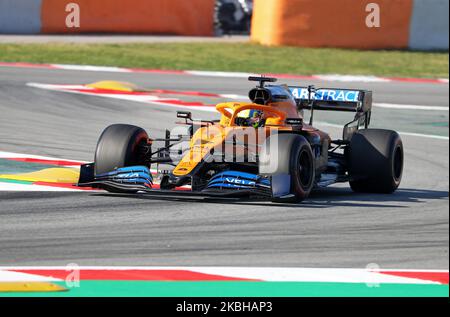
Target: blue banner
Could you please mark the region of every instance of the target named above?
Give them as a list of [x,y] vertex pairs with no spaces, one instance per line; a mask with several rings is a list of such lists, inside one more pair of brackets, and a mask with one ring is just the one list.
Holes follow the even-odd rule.
[[[350,90],[328,89],[320,89],[313,93],[312,94],[311,98],[318,101],[325,101],[346,102],[358,102],[360,97],[360,91],[356,90]],[[308,100],[309,98],[309,93],[307,88],[290,88],[290,90],[293,95],[295,99]]]

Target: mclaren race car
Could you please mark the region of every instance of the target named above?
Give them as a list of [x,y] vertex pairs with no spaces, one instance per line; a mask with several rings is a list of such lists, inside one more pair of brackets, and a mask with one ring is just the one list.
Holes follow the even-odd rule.
[[[354,192],[381,193],[393,193],[398,187],[402,177],[404,152],[401,138],[395,130],[369,129],[372,105],[372,92],[363,90],[335,89],[317,89],[313,86],[301,87],[274,84],[276,78],[250,77],[249,80],[259,82],[249,93],[250,102],[230,102],[217,104],[216,109],[221,115],[220,120],[202,121],[193,119],[190,112],[180,111],[176,113],[182,126],[167,132],[163,138],[150,138],[144,129],[133,125],[115,124],[107,127],[100,136],[95,153],[95,162],[82,166],[78,186],[98,188],[117,193],[153,193],[231,197],[254,196],[263,197],[276,202],[299,202],[307,198],[315,187],[325,187],[338,182],[348,182]],[[314,113],[318,110],[354,112],[354,119],[343,127],[342,139],[333,139],[325,132],[313,127]],[[305,123],[304,112],[309,110],[309,120]]]

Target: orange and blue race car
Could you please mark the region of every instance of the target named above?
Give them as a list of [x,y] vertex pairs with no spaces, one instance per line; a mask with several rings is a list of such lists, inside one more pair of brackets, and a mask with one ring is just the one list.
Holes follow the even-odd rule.
[[[276,79],[265,77],[250,77],[249,80],[259,82],[249,93],[250,102],[230,102],[217,104],[216,109],[221,115],[219,120],[208,121],[194,120],[190,112],[180,111],[176,113],[182,127],[167,131],[163,138],[151,139],[143,128],[131,125],[115,124],[107,127],[100,136],[95,153],[95,162],[82,166],[78,185],[104,189],[116,193],[154,193],[227,197],[258,196],[276,202],[299,202],[306,199],[313,189],[347,181],[354,192],[381,193],[393,193],[398,187],[402,179],[404,152],[401,138],[396,131],[369,128],[372,106],[372,92],[364,90],[336,89],[275,85]],[[316,110],[354,112],[354,119],[343,127],[342,138],[332,139],[328,133],[313,127],[314,114]],[[305,111],[309,111],[309,121],[305,122]]]

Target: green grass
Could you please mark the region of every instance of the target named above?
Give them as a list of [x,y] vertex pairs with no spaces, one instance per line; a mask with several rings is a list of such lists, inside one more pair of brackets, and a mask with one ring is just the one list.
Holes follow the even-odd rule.
[[[449,285],[427,284],[391,284],[369,285],[362,283],[295,282],[250,282],[246,281],[240,282],[230,281],[222,282],[218,281],[210,282],[197,281],[193,282],[175,281],[166,282],[154,281],[80,281],[80,288],[71,288],[64,292],[20,293],[0,293],[0,297],[49,297],[117,297],[124,296],[147,297],[273,297],[448,297]],[[65,287],[65,283],[55,283]]]
[[448,78],[449,70],[449,52],[375,51],[363,51],[325,48],[321,49],[288,47],[267,47],[254,44],[238,43],[162,43],[160,44],[6,44],[0,44],[0,62],[61,63],[98,65],[143,68],[151,68],[181,70],[199,70],[232,71],[263,73],[282,73],[306,75],[317,74],[346,74],[388,76],[433,78]]

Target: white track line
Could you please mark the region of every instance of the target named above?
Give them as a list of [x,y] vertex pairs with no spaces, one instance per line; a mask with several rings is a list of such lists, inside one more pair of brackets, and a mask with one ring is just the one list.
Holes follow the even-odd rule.
[[[412,136],[418,137],[435,139],[439,140],[443,140],[448,141],[450,137],[446,136],[433,135],[416,133],[409,132],[405,132],[399,131],[397,132],[401,135]],[[320,121],[314,123],[317,125],[319,125],[336,128],[341,128],[342,130],[343,126],[342,125],[331,123]]]
[[349,82],[391,82],[392,80],[385,78],[373,76],[368,76],[346,75],[332,74],[330,75],[317,75],[313,76],[320,80],[327,81]]
[[35,83],[31,82],[26,84],[26,85],[30,87],[43,89],[50,90],[57,90],[55,91],[64,90],[62,91],[76,89],[90,90],[94,90],[95,89],[86,85],[63,85],[53,84]]
[[0,151],[0,158],[27,158],[38,159],[55,161],[56,160],[61,160],[69,162],[80,163],[89,163],[85,161],[84,161],[65,159],[45,156],[35,155],[25,154],[10,152]]
[[[247,72],[204,71],[198,70],[169,70],[147,69],[139,69],[115,67],[88,65],[49,64],[15,63],[4,63],[0,62],[0,67],[38,68],[58,70],[71,70],[82,71],[105,72],[134,73],[158,73],[176,75],[183,75],[212,77],[241,78],[246,78],[253,75],[260,75]],[[282,74],[274,74],[273,76],[283,78],[303,80],[314,80],[346,82],[372,82],[379,83],[398,82],[405,83],[448,84],[450,79],[444,78],[435,79],[417,78],[406,78],[384,77],[357,75],[325,74],[306,75]]]
[[47,276],[43,276],[32,274],[18,272],[1,270],[0,268],[0,282],[6,283],[11,282],[52,282],[63,281],[60,279],[58,279]]
[[302,268],[231,268],[221,267],[223,268],[196,268],[191,270],[196,272],[210,274],[218,274],[231,277],[244,278],[248,278],[266,281],[277,282],[287,282],[291,281],[308,282],[325,282],[348,283],[394,283],[435,284],[439,283],[418,279],[401,277],[390,275],[382,274],[372,271],[361,269],[324,269]]
[[31,267],[0,267],[0,272],[4,271],[23,270],[35,270],[37,269],[45,271],[60,270],[68,271],[68,275],[74,270],[109,270],[113,271],[136,270],[148,270],[146,271],[161,270],[189,271],[199,273],[217,275],[234,278],[252,279],[265,281],[278,282],[327,282],[350,283],[388,283],[411,284],[438,284],[440,283],[428,280],[398,276],[380,273],[381,272],[398,272],[439,273],[448,274],[448,270],[374,270],[362,269],[340,268],[291,268],[269,267],[167,267],[146,267],[132,266],[128,267],[112,266],[68,266],[64,267],[56,266]]
[[94,66],[88,65],[79,65],[55,64],[50,65],[58,69],[71,70],[83,71],[104,72],[113,72],[130,73],[133,71],[132,70],[124,68],[114,67]]
[[[0,180],[0,191],[3,192],[13,191],[15,192],[20,191],[20,192],[24,191],[31,192],[84,192],[84,190],[74,188],[74,189],[63,187],[48,186],[28,184],[23,184],[8,182],[1,182]],[[93,192],[91,189],[89,192]]]
[[[366,82],[364,83],[372,82],[376,83],[399,82],[408,82],[408,78],[404,79],[400,79],[384,77],[357,75],[321,74],[305,76],[299,76],[287,74],[279,74],[280,77],[289,77],[303,79],[308,78],[311,80],[316,80],[340,82]],[[56,69],[87,71],[106,72],[120,72],[125,73],[142,72],[139,70],[131,69],[127,68],[86,65],[75,65],[51,64],[49,68]],[[259,76],[259,74],[244,72],[209,71],[191,70],[187,70],[183,71],[180,71],[180,74],[195,76],[227,78],[247,78],[250,76]],[[431,81],[424,80],[425,83],[435,83],[448,84],[449,80],[444,78]],[[421,82],[421,78],[412,78],[412,82],[419,83]]]
[[433,139],[449,141],[449,137],[447,136],[432,135],[426,134],[415,133],[407,132],[401,132],[400,130],[399,134],[408,136],[412,136],[425,138],[429,138]]
[[373,103],[374,108],[375,107],[382,108],[394,109],[403,110],[416,110],[437,111],[444,111],[448,112],[449,111],[449,107],[441,106],[436,106],[416,105],[401,104],[383,103]]
[[247,78],[251,76],[261,76],[256,74],[243,72],[231,72],[211,71],[201,71],[189,70],[184,72],[188,74],[196,76],[216,77],[229,78]]

